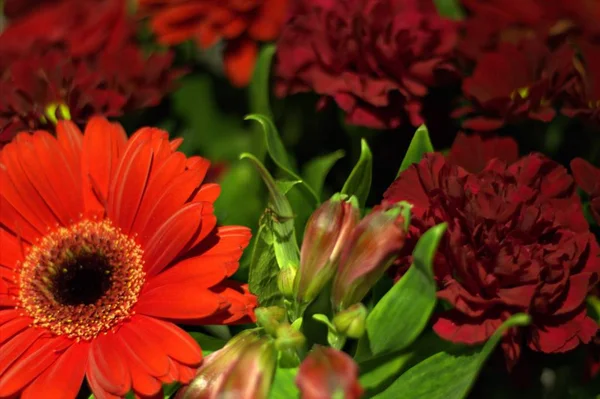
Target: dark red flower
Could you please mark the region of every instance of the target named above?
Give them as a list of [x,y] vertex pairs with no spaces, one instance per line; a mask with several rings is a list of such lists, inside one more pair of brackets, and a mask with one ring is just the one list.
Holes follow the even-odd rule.
[[455,116],[468,116],[462,127],[482,131],[494,130],[505,124],[529,118],[548,122],[555,116],[554,101],[558,96],[563,94],[575,76],[575,70],[573,66],[574,52],[571,47],[564,45],[552,52],[543,44],[535,40],[526,40],[518,44],[501,43],[496,51],[485,53],[479,60],[472,75],[463,81],[462,91],[470,104],[454,112]]
[[133,21],[128,19],[123,2],[114,0],[93,0],[79,1],[65,0],[55,5],[43,7],[10,25],[0,36],[0,143],[10,140],[17,131],[48,128],[54,118],[69,118],[82,125],[91,115],[118,116],[127,111],[156,105],[172,85],[174,79],[179,72],[171,70],[172,54],[156,54],[146,57],[134,41]]
[[358,376],[359,370],[357,365],[351,357],[345,353],[331,348],[316,345],[299,367],[296,383],[300,390],[302,399],[317,399],[339,397],[350,399],[358,399],[361,395],[363,390],[358,381]]
[[414,125],[422,124],[421,103],[430,86],[437,83],[437,71],[453,69],[449,61],[456,43],[456,25],[452,21],[440,18],[431,0],[345,0],[341,1],[323,0],[302,0],[296,2],[279,40],[277,48],[276,83],[276,95],[283,96],[303,92],[313,91],[323,96],[323,100],[332,99],[346,114],[347,121],[352,124],[378,128],[394,128],[407,120]]
[[590,210],[597,223],[600,224],[600,168],[595,167],[590,163],[580,158],[572,159],[570,166],[575,180],[581,189],[590,196]]
[[517,161],[519,154],[518,144],[512,138],[506,137],[485,137],[477,134],[471,135],[467,135],[463,133],[458,133],[447,158],[449,162],[461,167],[472,173],[477,173],[483,170],[491,159],[496,158],[509,164]]
[[139,0],[140,14],[151,18],[151,27],[161,43],[170,45],[177,44],[193,38],[198,46],[204,49],[214,46],[221,39],[225,41],[224,60],[225,74],[235,86],[246,86],[251,79],[258,51],[257,41],[272,41],[277,38],[284,23],[288,0]]
[[[508,166],[499,160],[492,160],[479,174],[472,174],[449,162],[440,154],[431,154],[401,174],[384,195],[384,204],[405,200],[414,203],[412,224],[405,249],[429,228],[443,222],[448,223],[448,230],[435,258],[435,276],[439,286],[438,297],[452,303],[453,309],[439,314],[433,326],[438,335],[451,341],[472,344],[482,343],[512,314],[524,312],[532,316],[532,324],[527,328],[509,331],[502,344],[509,369],[515,364],[520,354],[522,341],[532,350],[548,353],[565,352],[592,339],[599,327],[586,313],[585,296],[597,281],[600,270],[599,247],[585,220],[573,180],[564,168],[540,154],[529,155]],[[409,247],[400,264],[410,264]],[[397,268],[397,279],[403,268]]]
[[574,84],[569,87],[569,91],[562,112],[566,115],[572,117],[580,117],[600,123],[600,46],[586,41],[580,41],[578,45],[582,62],[578,60],[575,63],[578,74]]

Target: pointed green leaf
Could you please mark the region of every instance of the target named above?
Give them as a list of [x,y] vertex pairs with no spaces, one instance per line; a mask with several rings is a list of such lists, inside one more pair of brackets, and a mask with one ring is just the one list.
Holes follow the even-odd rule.
[[444,351],[436,354],[421,362],[404,373],[388,389],[373,397],[379,399],[419,399],[423,398],[434,399],[462,399],[466,397],[474,384],[481,369],[489,356],[499,343],[503,335],[509,328],[529,325],[530,317],[525,314],[516,314],[502,324],[490,339],[482,346],[475,348],[460,348],[454,351]]
[[361,142],[361,154],[358,161],[344,185],[341,192],[342,194],[353,195],[357,197],[361,209],[365,206],[370,190],[372,179],[372,154],[366,140],[362,139]]
[[413,263],[405,275],[383,297],[372,310],[367,318],[366,325],[369,344],[371,352],[374,356],[401,350],[409,346],[421,333],[426,326],[436,304],[436,285],[433,275],[433,259],[440,241],[446,229],[447,225],[443,223],[428,230],[419,240],[413,253]]
[[344,156],[344,151],[339,150],[332,153],[312,159],[305,166],[303,172],[304,181],[316,192],[320,200],[322,197],[324,183],[327,175],[336,162]]
[[255,241],[250,263],[248,281],[250,291],[256,295],[261,306],[283,306],[283,296],[279,290],[277,284],[277,280],[280,269],[277,263],[273,242],[272,234],[266,224],[259,227]]
[[459,0],[434,0],[437,9],[439,14],[444,17],[455,20],[463,20],[465,17],[465,13],[461,5]]
[[294,221],[294,215],[289,202],[285,195],[282,193],[271,175],[259,160],[251,154],[244,153],[239,157],[242,159],[248,159],[258,171],[268,189],[271,199],[270,203],[272,208],[264,215],[270,222],[273,238],[273,243],[276,259],[280,268],[299,265],[299,249],[295,234]]
[[274,56],[276,48],[274,44],[269,44],[262,47],[258,56],[251,82],[249,86],[250,108],[253,113],[261,114],[272,118],[270,103],[270,74],[273,56]]
[[398,175],[412,165],[412,164],[420,162],[424,154],[434,151],[429,135],[427,127],[425,125],[421,125],[416,131],[412,139],[408,149],[402,162],[399,170]]
[[245,120],[253,120],[259,123],[262,127],[265,137],[267,150],[270,156],[278,167],[286,174],[288,179],[302,181],[301,187],[304,189],[307,195],[307,199],[315,206],[320,203],[319,199],[315,191],[303,181],[294,169],[274,124],[268,117],[258,114],[253,114],[246,116]]

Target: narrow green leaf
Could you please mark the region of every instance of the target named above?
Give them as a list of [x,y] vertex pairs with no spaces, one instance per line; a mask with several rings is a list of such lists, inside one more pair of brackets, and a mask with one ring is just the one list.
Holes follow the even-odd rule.
[[275,373],[274,379],[270,390],[269,399],[283,399],[298,398],[300,394],[298,389],[295,383],[295,379],[298,371],[297,367],[293,368],[278,368]]
[[294,215],[290,204],[286,196],[282,193],[271,175],[260,161],[250,154],[245,153],[240,156],[241,159],[248,159],[258,171],[267,187],[270,194],[272,209],[265,214],[265,217],[272,222],[271,227],[274,240],[273,243],[277,262],[280,268],[288,267],[290,265],[296,266],[299,265],[299,249],[295,234],[294,221]]
[[307,194],[308,198],[315,206],[320,203],[319,198],[314,190],[304,182],[294,169],[274,124],[268,117],[260,114],[253,114],[246,116],[245,120],[253,120],[259,123],[262,127],[265,137],[267,150],[270,156],[278,167],[286,174],[289,179],[302,181],[301,187],[303,187]]
[[253,113],[265,115],[271,118],[272,116],[270,104],[270,75],[272,60],[275,53],[276,47],[274,44],[269,44],[262,47],[258,56],[253,75],[249,88],[250,109],[251,109]]
[[461,20],[465,18],[465,13],[460,4],[460,0],[434,0],[437,9],[439,14],[444,17],[455,20]]
[[312,187],[319,197],[322,200],[324,183],[327,175],[335,163],[344,156],[344,151],[339,150],[332,153],[312,159],[305,166],[303,172],[304,181],[311,187]]
[[383,297],[373,309],[367,318],[366,325],[371,354],[376,355],[401,350],[409,346],[421,333],[426,326],[436,303],[436,285],[433,275],[433,259],[440,241],[446,229],[447,225],[443,223],[428,230],[419,240],[413,253],[413,263],[405,275]]
[[283,306],[283,297],[277,286],[277,280],[280,269],[277,263],[273,242],[272,234],[268,226],[262,225],[259,229],[256,237],[250,263],[248,281],[250,291],[257,296],[261,306]]
[[398,175],[412,165],[412,164],[420,162],[424,154],[434,151],[429,135],[427,127],[425,125],[421,125],[416,131],[412,139],[408,149],[402,162],[399,170]]
[[443,351],[430,357],[408,370],[387,389],[373,398],[380,399],[419,399],[423,398],[434,399],[464,399],[471,389],[483,365],[500,341],[505,331],[513,327],[529,325],[530,317],[525,314],[518,314],[513,316],[504,323],[484,345],[477,348],[464,348],[454,351]]
[[279,191],[284,195],[288,194],[288,193],[293,187],[302,182],[301,180],[292,180],[294,181],[288,180],[278,180],[275,182]]
[[358,161],[344,185],[341,192],[350,196],[355,195],[359,201],[360,209],[364,207],[369,194],[372,180],[372,154],[366,140],[362,139],[361,142],[361,154]]

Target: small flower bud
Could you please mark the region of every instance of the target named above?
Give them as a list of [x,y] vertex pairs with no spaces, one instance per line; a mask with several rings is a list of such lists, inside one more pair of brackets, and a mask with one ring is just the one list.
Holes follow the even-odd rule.
[[278,328],[276,332],[277,339],[275,341],[275,347],[280,351],[288,349],[299,349],[305,344],[306,340],[305,336],[301,332],[294,328],[288,323],[282,323]]
[[332,303],[337,311],[347,308],[351,305],[360,302],[393,262],[404,244],[405,238],[404,219],[402,215],[403,206],[394,206],[388,210],[382,209],[376,210],[364,218],[354,230],[343,249],[340,259],[332,290]]
[[297,272],[296,267],[289,266],[284,268],[280,271],[278,276],[277,283],[279,291],[283,294],[285,298],[289,299],[293,298],[294,292],[294,282]]
[[300,266],[295,281],[294,287],[297,300],[302,303],[308,303],[314,300],[323,288],[327,284],[334,274],[343,244],[347,240],[360,218],[359,211],[356,199],[352,196],[348,201],[344,196],[337,194],[321,205],[311,216],[308,221],[301,249]]
[[275,306],[269,307],[262,307],[255,309],[255,314],[257,319],[257,323],[264,328],[267,333],[274,336],[277,330],[281,323],[285,321],[286,317],[286,313],[285,309]]
[[332,322],[338,332],[348,337],[356,339],[360,338],[364,334],[366,327],[367,310],[362,303],[357,303],[335,315]]
[[267,399],[277,360],[277,354],[272,340],[261,336],[254,331],[246,330],[235,337],[222,349],[213,353],[206,357],[193,380],[176,394],[176,399],[217,398],[232,397],[244,399]]

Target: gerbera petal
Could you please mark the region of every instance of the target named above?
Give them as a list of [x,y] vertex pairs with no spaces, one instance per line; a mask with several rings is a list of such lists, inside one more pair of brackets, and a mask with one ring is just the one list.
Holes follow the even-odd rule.
[[45,399],[56,399],[76,397],[80,389],[84,377],[89,349],[89,344],[85,342],[73,344],[45,371],[28,386],[24,391],[22,395],[22,399],[34,399],[42,397]]
[[[0,352],[0,377],[10,368],[13,363],[17,362],[40,337],[46,333],[42,330],[38,329],[28,329],[17,335],[2,346],[2,350]],[[5,378],[0,378],[0,385],[1,387],[3,379]]]
[[0,341],[0,345],[12,338],[19,333],[30,326],[32,322],[32,319],[28,317],[22,317],[18,316],[3,324],[0,324],[1,328]]
[[211,287],[217,284],[227,277],[227,267],[224,262],[207,262],[204,256],[187,258],[177,263],[161,273],[154,277],[146,283],[148,289],[170,284],[177,284],[194,281],[198,288],[206,288]]
[[210,183],[201,186],[197,193],[196,193],[192,199],[192,202],[201,202],[199,201],[214,203],[219,196],[221,191],[220,186],[214,183]]
[[174,214],[157,229],[154,234],[145,244],[146,272],[148,277],[155,275],[161,271],[167,264],[173,260],[193,237],[203,223],[202,214],[204,203],[193,203],[187,205]]
[[139,365],[145,370],[145,374],[150,374],[153,376],[161,376],[167,374],[169,370],[169,362],[164,348],[160,347],[160,343],[151,335],[146,334],[136,327],[135,319],[131,322],[126,324],[119,330],[118,334],[125,348],[128,352],[129,363]]
[[[35,224],[28,221],[26,217],[20,213],[20,211],[12,206],[4,196],[3,193],[0,193],[0,223],[9,230],[16,236],[30,243],[34,243],[35,239],[41,236],[42,232],[38,230]],[[0,181],[0,187],[4,187]]]
[[86,372],[86,377],[95,399],[122,399],[122,395],[114,395],[107,391],[102,387],[94,373],[89,371],[90,367],[90,363],[88,361],[88,369]]
[[80,184],[81,166],[81,159],[83,140],[83,134],[73,122],[69,121],[59,121],[57,125],[56,132],[58,142],[61,147],[66,158],[70,173],[75,181],[78,181],[77,189],[81,190]]
[[185,283],[169,284],[155,287],[143,292],[135,308],[137,313],[163,318],[182,319],[195,319],[209,316],[218,311],[223,305],[223,300],[220,296],[198,286],[195,281],[189,281]]
[[85,209],[91,212],[97,212],[104,209],[104,202],[108,197],[108,191],[112,178],[116,171],[119,160],[124,150],[127,139],[125,132],[119,125],[110,123],[106,120],[98,117],[93,117],[87,124],[83,140],[82,149],[82,180]]
[[147,184],[154,153],[151,146],[147,145],[140,145],[131,152],[127,151],[123,157],[115,179],[109,190],[107,216],[116,223],[125,234],[129,233],[130,228],[137,213]]
[[217,224],[217,219],[214,213],[214,209],[212,204],[203,201],[203,208],[201,213],[201,217],[202,223],[200,228],[182,251],[183,252],[187,252],[194,248],[207,238],[214,230]]
[[[12,395],[19,391],[54,363],[71,344],[73,342],[65,337],[52,337],[50,338],[42,338],[35,341],[23,355],[20,359],[13,364],[6,372],[1,375],[0,381],[0,396],[4,397]],[[21,333],[18,337],[25,335]]]
[[131,381],[126,362],[122,354],[122,349],[120,343],[113,332],[105,335],[100,335],[91,343],[87,373],[88,379],[92,378],[104,390],[111,394],[122,396],[126,394],[131,388]]
[[24,251],[27,247],[21,242],[12,234],[5,230],[4,228],[0,227],[0,242],[2,245],[2,249],[0,252],[0,265],[10,269],[14,268],[19,261],[22,260]]
[[250,293],[247,284],[243,284],[236,281],[225,281],[218,286],[210,290],[220,295],[227,302],[228,306],[224,309],[213,315],[203,319],[191,322],[191,324],[205,325],[210,324],[244,324],[256,322],[256,318],[253,311],[256,307],[258,303],[256,296]]
[[[140,328],[143,328],[146,333],[154,336],[160,341],[160,347],[165,349],[167,355],[175,361],[185,365],[194,366],[199,365],[202,360],[202,353],[198,345],[187,332],[171,323],[140,315],[138,321]],[[177,379],[181,381],[180,377]]]
[[145,372],[142,367],[137,361],[130,357],[128,359],[130,374],[131,372],[132,388],[136,394],[145,397],[150,397],[155,395],[162,390],[162,383],[156,378]]

